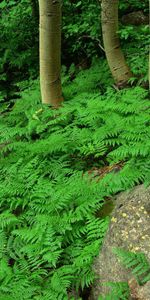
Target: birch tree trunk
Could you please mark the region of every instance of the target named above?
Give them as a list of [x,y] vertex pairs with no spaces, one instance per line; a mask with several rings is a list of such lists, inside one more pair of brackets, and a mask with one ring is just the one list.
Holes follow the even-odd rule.
[[39,0],[40,22],[40,85],[41,89],[42,103],[51,104],[55,108],[59,107],[63,100],[60,73],[61,75],[61,0]]
[[101,5],[102,10],[101,14],[102,30],[104,46],[108,63],[112,74],[115,81],[118,86],[124,86],[128,83],[127,82],[132,75],[128,66],[126,63],[123,53],[120,47],[120,45],[119,38],[117,33],[118,29],[118,8],[119,0],[102,0]]

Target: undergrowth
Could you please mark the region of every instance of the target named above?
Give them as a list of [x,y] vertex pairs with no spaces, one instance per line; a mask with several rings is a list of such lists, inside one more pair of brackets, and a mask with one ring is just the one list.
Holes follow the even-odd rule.
[[[146,258],[144,253],[140,253],[140,252],[136,253],[128,251],[118,248],[114,248],[113,251],[120,259],[122,264],[125,265],[123,266],[129,269],[129,270],[133,275],[136,279],[138,286],[138,287],[143,284],[144,284],[150,280],[150,265]],[[102,284],[111,288],[111,289],[110,293],[105,296],[101,296],[97,299],[100,300],[128,300],[130,296],[130,290],[129,286],[127,282],[108,282]]]
[[[98,218],[95,213],[103,206],[104,199],[124,190],[132,188],[136,184],[144,183],[147,187],[150,182],[150,105],[147,91],[140,87],[118,91],[111,87],[111,79],[107,78],[107,87],[109,81],[110,87],[102,91],[99,82],[100,76],[96,66],[92,70],[81,72],[71,84],[68,78],[64,79],[64,93],[66,100],[60,110],[52,110],[47,106],[41,105],[38,82],[33,83],[27,90],[22,88],[22,99],[17,100],[10,112],[2,110],[0,117],[0,208],[0,299],[11,300],[62,300],[68,299],[69,290],[76,289],[82,298],[82,290],[93,283],[95,276],[92,270],[92,264],[95,256],[99,253],[109,222],[109,216]],[[89,175],[93,167],[100,170],[107,167],[107,171],[101,176],[96,176],[96,179]],[[117,165],[121,165],[119,169],[112,168]]]
[[141,285],[149,281],[150,279],[150,265],[144,253],[140,252],[136,253],[128,251],[121,249],[114,248],[113,251],[118,257],[121,261],[124,266],[129,269],[132,269],[132,274],[137,277],[136,278],[139,284]]

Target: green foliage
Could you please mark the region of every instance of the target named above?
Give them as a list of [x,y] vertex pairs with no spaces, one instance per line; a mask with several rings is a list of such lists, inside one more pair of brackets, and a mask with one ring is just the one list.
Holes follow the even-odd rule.
[[0,38],[1,42],[0,53],[0,99],[7,100],[7,101],[15,96],[17,91],[16,83],[21,80],[29,76],[33,78],[37,75],[38,69],[38,25],[35,20],[32,16],[31,6],[29,0],[13,1],[6,1],[2,0],[0,6],[1,4],[1,8],[0,29]]
[[[3,0],[0,4],[1,13],[0,28],[0,103],[1,107],[0,118],[0,260],[0,299],[9,300],[63,300],[68,299],[68,291],[73,288],[79,295],[79,300],[82,295],[81,290],[92,285],[95,277],[92,270],[93,259],[99,253],[109,222],[109,216],[100,219],[95,215],[103,206],[104,199],[140,183],[150,184],[150,137],[149,117],[150,109],[147,92],[139,86],[134,88],[116,92],[112,87],[113,82],[106,61],[99,58],[99,62],[94,59],[92,68],[77,75],[77,70],[73,62],[80,62],[82,57],[104,56],[98,44],[102,42],[99,16],[100,12],[99,1],[63,1],[62,61],[68,66],[63,68],[63,79],[65,103],[57,112],[41,104],[39,85],[39,80],[33,82],[32,78],[37,77],[38,67],[38,23],[32,16],[30,0],[12,1]],[[145,25],[138,28],[130,26],[122,27],[119,34],[131,68],[135,76],[142,74],[143,80],[147,80],[147,53],[149,41],[148,29]],[[118,171],[107,172],[104,177],[89,178],[88,172],[93,166],[102,169],[123,161],[125,165]],[[128,299],[128,290],[125,283],[113,283],[112,288],[112,295],[108,295],[108,299]],[[129,7],[147,10],[147,5],[145,1],[131,1],[120,1],[120,10],[121,16]],[[138,260],[130,258],[130,262],[137,262],[136,274],[148,269],[143,256]],[[11,109],[12,103],[6,104],[4,100],[13,98],[16,91],[21,91],[21,99],[16,101]],[[140,41],[141,46],[137,54],[135,50]],[[75,73],[75,79],[71,82],[72,73]],[[68,73],[66,68],[71,65]]]
[[129,292],[129,288],[127,283],[125,282],[106,282],[108,283],[104,283],[104,285],[111,287],[111,292],[107,295],[105,297],[101,296],[97,299],[100,300],[128,300],[129,298],[130,293]]
[[138,0],[137,1],[131,0],[125,1],[127,0],[121,0],[119,3],[119,8],[122,13],[126,13],[125,12],[136,10],[134,11],[141,10],[142,10],[147,13],[148,11],[148,2],[145,0],[142,1]]
[[[121,261],[124,266],[132,271],[133,276],[136,277],[137,280],[140,285],[144,284],[150,280],[150,265],[146,258],[144,253],[136,253],[128,251],[126,251],[120,248],[114,248],[113,251],[118,257]],[[127,282],[107,282],[102,284],[111,287],[111,289],[110,293],[103,298],[103,296],[100,296],[98,300],[118,300],[116,299],[128,300],[130,295],[129,287]]]
[[63,26],[62,30],[63,34],[62,43],[66,50],[66,44],[68,49],[68,53],[70,57],[77,55],[79,59],[80,55],[84,56],[83,57],[87,56],[91,57],[99,52],[101,52],[99,48],[98,43],[95,39],[98,39],[100,34],[100,23],[99,19],[100,11],[100,4],[95,1],[88,1],[90,0],[82,1],[71,1],[65,0],[63,3]]
[[[64,61],[67,66],[69,62],[69,58],[75,62],[79,60],[80,63],[81,57],[87,57],[93,58],[93,56],[103,57],[104,53],[99,45],[103,46],[102,32],[101,27],[101,10],[100,1],[83,1],[65,0],[63,3],[63,26],[62,30],[63,34],[62,39],[62,50],[63,64]],[[131,26],[130,24],[127,26],[123,26],[121,22],[121,17],[127,13],[136,11],[141,10],[148,15],[149,9],[148,0],[140,1],[128,0],[130,1],[120,0],[119,3],[119,19],[120,23],[119,30],[121,41],[127,57],[129,57],[129,62],[131,62],[131,68],[135,68],[136,62],[138,65],[138,72],[133,70],[135,75],[140,74],[145,75],[147,72],[147,66],[144,70],[144,65],[148,65],[147,61],[145,57],[147,55],[149,47],[145,45],[149,45],[149,29],[142,29],[146,26]],[[136,46],[140,44],[140,47]],[[134,60],[131,60],[133,56]],[[146,55],[143,55],[144,52]]]
[[[127,60],[130,67],[135,77],[139,78],[138,84],[148,81],[148,65],[149,45],[150,39],[149,26],[147,25],[138,26],[134,26],[128,25],[130,26],[121,26],[119,32],[122,43],[126,40],[126,44],[123,44],[123,49],[127,57]],[[137,51],[136,46],[137,45],[139,45],[140,43],[140,46]]]
[[137,279],[140,284],[143,284],[150,280],[150,265],[146,258],[144,253],[137,253],[126,251],[122,249],[116,248],[114,248],[113,251],[119,258],[125,267],[129,269],[132,269],[132,273]]
[[[34,16],[31,1],[29,0],[14,1],[2,0],[0,4],[1,11],[0,26],[0,39],[1,43],[0,52],[0,102],[10,101],[8,99],[16,99],[20,90],[16,87],[19,81],[38,78],[39,66],[39,29],[38,18]],[[100,15],[100,2],[92,0],[85,1],[64,0],[62,8],[63,12],[62,33],[62,63],[69,67],[74,63],[79,66],[83,60],[88,61],[87,66],[94,57],[104,57],[104,52],[100,46],[103,46]],[[148,72],[149,30],[147,26],[123,26],[120,24],[119,32],[121,39],[122,46],[124,50],[130,67],[133,73],[133,77],[131,81],[135,81],[137,76],[139,79],[139,85],[147,80]],[[148,1],[136,1],[130,0],[128,1],[120,0],[119,19],[129,11],[142,10],[148,14]],[[38,0],[35,1],[38,15]],[[140,45],[137,52],[137,45]]]
[[[33,67],[37,58],[37,54],[34,50],[36,40],[35,36],[38,32],[35,27],[35,20],[31,18],[31,8],[29,0],[21,0],[16,5],[16,1],[9,1],[5,6],[5,10],[3,7],[2,13],[1,11],[2,16],[0,24],[2,45],[0,50],[1,52],[0,69],[2,70],[5,64],[9,64],[13,67],[17,68],[17,70],[22,68],[26,66],[29,70],[31,66]],[[7,3],[3,1],[2,4]],[[30,28],[29,26],[30,23]]]
[[[93,259],[98,254],[109,223],[109,217],[101,218],[96,217],[96,213],[103,205],[104,199],[135,185],[144,182],[147,186],[150,182],[150,165],[149,138],[150,134],[149,119],[150,108],[147,93],[143,88],[137,87],[116,92],[112,87],[105,88],[112,81],[108,73],[105,78],[98,72],[99,66],[96,61],[91,70],[81,72],[73,82],[69,84],[69,77],[64,84],[64,93],[66,101],[58,111],[52,110],[40,102],[39,82],[35,81],[28,90],[24,90],[25,84],[21,83],[22,93],[22,99],[18,100],[8,114],[3,110],[0,117],[0,143],[1,147],[0,184],[0,208],[1,214],[0,221],[0,245],[1,273],[0,298],[5,299],[17,300],[24,299],[47,300],[67,299],[68,292],[72,287],[79,291],[92,284],[95,277],[92,270]],[[102,177],[91,180],[87,172],[94,166],[100,169],[106,166],[110,166],[123,160],[124,166],[118,171],[113,170]],[[103,85],[103,92],[99,83],[100,78]],[[108,68],[103,62],[103,69]]]

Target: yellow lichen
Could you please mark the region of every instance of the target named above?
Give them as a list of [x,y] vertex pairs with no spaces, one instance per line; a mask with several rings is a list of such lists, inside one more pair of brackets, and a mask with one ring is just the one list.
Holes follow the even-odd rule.
[[122,213],[123,218],[124,217],[127,217],[127,214],[126,213]]
[[112,216],[111,221],[116,223],[117,222],[117,218],[113,217]]

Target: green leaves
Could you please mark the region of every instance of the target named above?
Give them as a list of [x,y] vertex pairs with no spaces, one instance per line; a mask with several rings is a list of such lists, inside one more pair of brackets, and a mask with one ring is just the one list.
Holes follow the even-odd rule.
[[129,27],[129,25],[122,28],[122,29],[118,31],[119,34],[121,39],[123,39],[127,40],[132,34],[134,30],[134,27],[130,25]]
[[[113,248],[113,253],[117,255],[123,265],[130,270],[130,271],[140,284],[144,284],[150,280],[150,265],[146,258],[144,253],[136,253],[128,251],[123,250],[125,249],[117,248]],[[111,300],[111,299],[115,300],[120,299],[124,300],[128,300],[130,296],[130,292],[129,287],[127,282],[106,282],[102,284],[111,287],[111,292],[107,295],[105,297],[101,296],[97,299],[100,300]]]
[[82,2],[80,1],[79,0],[76,4],[76,8],[77,7],[81,6]]
[[9,3],[5,0],[2,0],[1,4],[0,2],[0,8],[3,9],[11,6],[16,5],[16,1],[10,0]]
[[[0,289],[0,296],[5,289],[6,297],[11,294],[11,299],[20,300],[20,286],[24,292],[24,299],[47,300],[67,299],[68,289],[74,286],[78,290],[92,284],[94,280],[94,275],[91,269],[94,258],[98,254],[109,223],[109,217],[99,218],[96,214],[102,207],[105,198],[131,187],[140,182],[150,183],[150,161],[149,138],[150,134],[149,119],[150,108],[147,99],[147,91],[139,87],[116,92],[111,86],[106,91],[106,86],[111,83],[106,64],[103,60],[101,63],[95,62],[90,70],[79,73],[78,77],[70,84],[64,83],[64,96],[68,99],[57,112],[46,106],[41,106],[38,82],[30,84],[28,90],[24,90],[23,83],[22,99],[18,100],[10,114],[1,115],[0,122],[0,135],[1,145],[6,142],[11,143],[1,148],[0,181],[0,207],[1,211],[0,252],[0,258],[2,262],[2,283]],[[127,291],[122,284],[112,286],[116,299],[127,299]],[[136,275],[148,268],[142,256],[134,269]],[[100,79],[106,92],[101,93],[99,83]],[[97,172],[92,174],[93,166]],[[11,278],[11,288],[8,282]],[[135,261],[131,259],[131,264]]]
[[3,211],[5,212],[1,213],[0,218],[0,228],[3,229],[8,228],[10,229],[14,227],[18,224],[18,218],[16,217],[7,210],[8,211]]
[[121,261],[125,267],[132,270],[132,274],[137,277],[139,282],[142,284],[143,284],[150,280],[150,265],[144,253],[136,253],[128,251],[118,248],[114,248],[113,251],[118,257]]
[[92,36],[98,38],[100,33],[99,26],[100,28],[99,21],[99,5],[94,1],[71,1],[71,3],[68,1],[63,1],[63,26],[62,30],[65,38],[62,42],[64,48],[68,47],[68,54],[71,56],[74,52],[79,58],[78,52],[82,53],[83,56],[85,56],[85,52],[90,57],[98,51],[98,47],[97,42],[91,42],[91,40],[82,38],[82,36],[87,35]]
[[[4,0],[0,3],[0,8],[2,9],[7,7],[7,2],[8,1]],[[9,2],[13,2],[15,1],[11,1]]]
[[107,295],[103,297],[104,296],[101,296],[97,299],[100,300],[119,300],[117,299],[124,300],[128,300],[130,295],[129,290],[128,284],[125,282],[107,282],[102,285],[105,285],[111,287],[111,292]]

